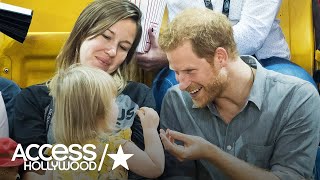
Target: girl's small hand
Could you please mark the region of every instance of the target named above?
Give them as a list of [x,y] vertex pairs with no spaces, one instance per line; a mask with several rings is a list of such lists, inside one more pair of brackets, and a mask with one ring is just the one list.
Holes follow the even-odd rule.
[[159,124],[159,117],[156,111],[151,108],[146,107],[142,107],[137,111],[137,115],[139,116],[143,129],[151,128],[156,130]]

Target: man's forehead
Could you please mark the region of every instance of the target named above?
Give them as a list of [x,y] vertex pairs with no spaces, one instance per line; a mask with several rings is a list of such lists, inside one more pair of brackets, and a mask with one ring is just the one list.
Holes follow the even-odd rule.
[[176,71],[180,71],[191,70],[198,69],[202,66],[207,66],[205,65],[210,64],[204,58],[192,57],[194,58],[189,58],[181,59],[176,61],[171,59],[171,62],[169,59],[169,68],[172,70]]

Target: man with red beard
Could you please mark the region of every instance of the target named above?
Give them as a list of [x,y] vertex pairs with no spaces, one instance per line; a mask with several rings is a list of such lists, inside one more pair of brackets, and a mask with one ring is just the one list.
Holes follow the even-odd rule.
[[[170,89],[163,100],[160,119],[161,126],[160,135],[164,146],[167,151],[165,172],[162,179],[227,179],[268,179],[311,179],[319,140],[320,99],[318,93],[312,84],[300,79],[264,69],[253,56],[239,56],[233,36],[232,26],[224,15],[205,9],[190,9],[183,12],[175,18],[161,35],[159,41],[161,48],[166,52],[169,62],[170,68],[175,71],[179,84]],[[177,159],[185,162],[181,163]]]

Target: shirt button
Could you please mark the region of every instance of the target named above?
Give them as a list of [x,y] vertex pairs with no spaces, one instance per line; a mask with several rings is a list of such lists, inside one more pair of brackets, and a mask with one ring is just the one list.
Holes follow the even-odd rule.
[[227,147],[227,151],[228,149],[230,151],[232,148],[232,146],[228,145]]

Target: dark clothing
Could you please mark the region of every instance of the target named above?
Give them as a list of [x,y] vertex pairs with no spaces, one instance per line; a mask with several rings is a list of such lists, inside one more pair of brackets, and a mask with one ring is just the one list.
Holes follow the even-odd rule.
[[9,130],[9,134],[10,138],[12,135],[12,131],[13,113],[14,103],[16,95],[20,93],[20,88],[17,84],[10,80],[0,77],[0,89],[5,105],[8,118]]

